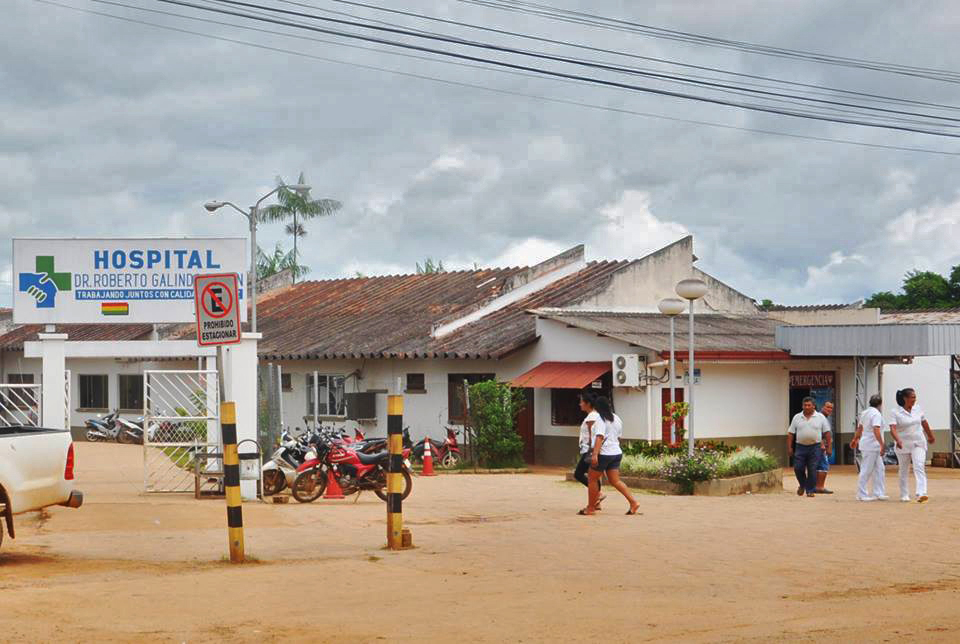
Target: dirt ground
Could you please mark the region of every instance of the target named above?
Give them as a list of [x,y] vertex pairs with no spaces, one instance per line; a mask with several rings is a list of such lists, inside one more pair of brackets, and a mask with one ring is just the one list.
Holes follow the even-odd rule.
[[[304,505],[244,504],[247,552],[259,561],[239,566],[227,564],[224,502],[142,494],[142,452],[135,446],[78,444],[78,487],[87,494],[84,507],[18,517],[18,539],[4,541],[0,556],[0,641],[167,641],[171,642],[338,641],[659,641],[708,642],[958,640],[960,615],[960,470],[931,469],[929,504],[854,502],[854,473],[839,467],[828,481],[837,494],[810,499],[795,497],[793,482],[785,476],[785,493],[724,498],[641,496],[642,516],[624,516],[625,502],[611,496],[599,517],[576,516],[585,496],[581,485],[563,482],[557,471],[523,475],[454,475],[415,479],[413,495],[404,503],[405,525],[412,530],[416,550],[385,552],[385,506],[373,496]],[[896,488],[895,472],[889,470],[887,488]]]

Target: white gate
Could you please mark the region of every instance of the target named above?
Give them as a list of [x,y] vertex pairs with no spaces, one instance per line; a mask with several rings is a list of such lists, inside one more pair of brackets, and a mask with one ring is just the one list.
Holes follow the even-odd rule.
[[0,426],[25,426],[36,427],[40,426],[42,403],[42,388],[40,384],[0,384]]
[[[193,492],[195,488],[195,467],[198,454],[222,452],[218,422],[219,399],[217,371],[189,370],[146,370],[144,374],[144,479],[146,492]],[[214,459],[204,459],[204,467],[208,469],[215,464]]]

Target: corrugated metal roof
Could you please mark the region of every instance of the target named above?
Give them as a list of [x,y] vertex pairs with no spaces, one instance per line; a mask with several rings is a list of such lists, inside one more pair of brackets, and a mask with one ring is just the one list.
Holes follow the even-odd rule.
[[776,331],[777,347],[790,352],[792,356],[852,356],[875,357],[926,356],[960,354],[960,324],[877,324],[873,325],[835,325],[778,327]]
[[[668,316],[652,313],[541,310],[530,311],[538,316],[590,331],[658,352],[669,349],[670,320]],[[775,330],[782,322],[762,316],[742,316],[722,314],[697,314],[694,321],[695,349],[708,351],[767,352],[776,350]],[[679,351],[688,349],[688,319],[684,314],[676,317],[675,347]]]
[[258,307],[258,329],[264,336],[259,345],[260,356],[270,359],[398,358],[500,358],[537,340],[534,321],[525,311],[540,306],[566,306],[586,298],[592,292],[605,286],[615,272],[631,264],[625,262],[592,262],[583,269],[448,335],[432,338],[431,329],[434,322],[469,310],[500,295],[507,280],[527,268],[487,269],[423,275],[406,275],[304,282],[278,292]]
[[512,380],[510,384],[516,387],[533,388],[556,388],[581,389],[611,370],[612,365],[608,362],[545,362]]
[[765,309],[771,311],[829,311],[849,309],[858,309],[862,308],[862,301],[849,304],[831,304],[809,305],[773,305]]
[[943,324],[956,323],[960,323],[960,308],[950,308],[948,309],[910,310],[898,311],[881,311],[880,324],[905,323]]
[[[142,339],[152,333],[152,325],[146,324],[58,324],[55,329],[59,333],[67,333],[69,341],[121,341]],[[24,325],[15,328],[0,337],[0,350],[22,350],[24,341],[37,340],[37,336],[45,329],[44,325]]]

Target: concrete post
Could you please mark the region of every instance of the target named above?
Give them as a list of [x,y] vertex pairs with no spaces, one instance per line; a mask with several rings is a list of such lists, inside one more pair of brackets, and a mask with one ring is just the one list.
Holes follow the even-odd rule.
[[41,349],[42,367],[42,389],[41,426],[53,429],[69,429],[66,425],[65,364],[65,342],[68,336],[63,333],[39,333]]
[[[224,348],[224,382],[226,393],[222,400],[236,402],[236,429],[239,454],[255,452],[251,444],[240,444],[247,439],[258,441],[257,425],[258,421],[257,396],[257,344],[263,335],[259,333],[243,333],[240,343]],[[257,500],[257,481],[240,481],[241,496],[245,500]]]

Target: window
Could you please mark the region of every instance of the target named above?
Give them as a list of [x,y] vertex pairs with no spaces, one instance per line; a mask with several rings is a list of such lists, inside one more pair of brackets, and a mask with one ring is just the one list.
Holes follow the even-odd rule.
[[[35,388],[17,388],[14,390],[8,390],[3,402],[18,409],[31,409],[36,405]],[[18,373],[11,373],[7,375],[7,384],[27,385],[34,384],[34,374]]]
[[495,374],[448,374],[448,422],[455,424],[463,424],[466,419],[466,400],[464,390],[464,380],[469,385],[475,384],[479,382],[495,379]]
[[121,409],[128,410],[143,410],[144,378],[142,374],[136,374],[134,375],[119,375],[119,405]]
[[406,386],[405,393],[426,393],[425,382],[425,374],[421,373],[406,373]]
[[80,401],[80,409],[100,409],[105,410],[109,407],[108,394],[108,375],[79,375]]
[[[319,403],[318,416],[345,416],[345,400],[344,391],[345,377],[341,375],[327,375],[319,374],[318,379],[317,399]],[[307,416],[314,416],[314,389],[313,374],[306,374]]]
[[[555,426],[579,426],[586,415],[579,409],[579,399],[581,390],[575,389],[551,389],[551,424]],[[612,384],[612,372],[608,372],[596,381],[581,391],[589,391],[606,396],[613,407]]]
[[287,392],[293,391],[292,380],[292,374],[288,373],[281,373],[281,387],[282,391]]

